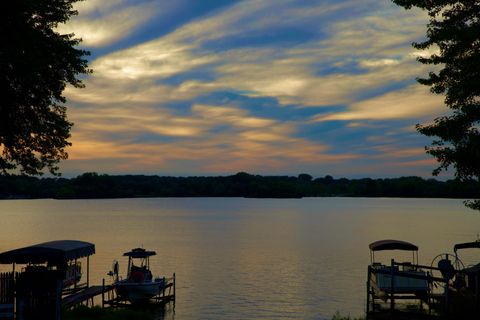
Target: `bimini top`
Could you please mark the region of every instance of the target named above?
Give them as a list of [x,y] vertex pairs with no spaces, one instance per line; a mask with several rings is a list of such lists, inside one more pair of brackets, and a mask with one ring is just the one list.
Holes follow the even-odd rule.
[[370,250],[374,251],[391,250],[399,250],[414,251],[418,251],[418,247],[415,245],[411,243],[405,241],[397,240],[381,240],[374,242],[369,245]]
[[477,241],[464,243],[456,244],[454,246],[454,252],[455,252],[459,249],[479,248],[480,248],[480,242],[478,239]]
[[156,255],[156,252],[154,251],[146,251],[145,249],[141,248],[135,248],[130,251],[123,254],[123,256],[127,256],[133,258],[144,258]]
[[89,256],[95,253],[95,245],[87,242],[75,240],[57,240],[59,241],[54,241],[42,243],[26,247],[5,252],[0,254],[0,264],[10,264],[14,263],[21,264],[26,264],[30,263],[35,264],[48,263],[57,264]]

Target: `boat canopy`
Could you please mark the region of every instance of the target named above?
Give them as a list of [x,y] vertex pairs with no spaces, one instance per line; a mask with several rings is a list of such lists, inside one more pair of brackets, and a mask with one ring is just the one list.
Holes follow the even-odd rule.
[[369,245],[370,251],[394,250],[417,251],[418,251],[418,246],[408,242],[399,240],[380,240],[374,242]]
[[480,242],[478,239],[477,241],[464,243],[455,244],[454,247],[454,252],[455,252],[459,249],[479,248],[480,248]]
[[11,264],[15,263],[20,264],[39,264],[43,263],[60,264],[70,261],[89,256],[95,253],[95,245],[91,243],[77,240],[57,240],[38,244],[1,253],[0,256],[0,264]]
[[141,248],[135,248],[128,252],[124,252],[123,256],[127,256],[131,258],[146,258],[157,254],[156,253],[155,251],[146,251],[145,249]]

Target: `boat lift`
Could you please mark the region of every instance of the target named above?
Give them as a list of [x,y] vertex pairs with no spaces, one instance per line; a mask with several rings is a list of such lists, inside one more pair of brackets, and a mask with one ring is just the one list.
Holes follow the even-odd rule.
[[[367,283],[367,305],[366,307],[367,315],[376,311],[379,300],[385,302],[390,301],[390,311],[394,312],[396,300],[416,300],[425,301],[428,297],[430,290],[429,282],[430,278],[429,274],[422,268],[418,264],[418,246],[408,242],[399,240],[381,240],[369,244],[370,251],[371,263],[368,268]],[[392,259],[389,266],[375,261],[375,251],[399,250],[412,252],[412,261],[399,263]]]
[[[1,285],[0,296],[2,310],[8,309],[7,317],[19,319],[37,319],[39,314],[49,319],[59,319],[63,296],[69,294],[79,292],[89,287],[89,257],[95,253],[95,247],[93,243],[75,240],[57,240],[38,244],[4,252],[0,254],[0,264],[12,264],[12,272],[2,274],[0,278]],[[81,277],[78,261],[86,257],[86,282],[78,283]],[[16,271],[16,265],[25,265],[20,272]],[[65,282],[67,276],[73,277],[69,281]]]

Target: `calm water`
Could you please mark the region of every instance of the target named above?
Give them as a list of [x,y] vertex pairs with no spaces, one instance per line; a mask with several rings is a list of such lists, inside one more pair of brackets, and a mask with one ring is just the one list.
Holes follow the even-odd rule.
[[[326,319],[339,310],[344,314],[360,315],[364,312],[366,271],[369,260],[368,244],[376,240],[388,238],[408,240],[420,246],[420,263],[429,264],[434,256],[445,251],[451,252],[454,243],[475,240],[480,230],[480,214],[464,208],[460,200],[424,199],[309,198],[303,199],[182,198],[178,199],[156,198],[152,199],[88,200],[24,200],[0,201],[0,252],[40,242],[62,239],[77,239],[95,243],[97,252],[91,259],[91,280],[99,284],[111,267],[113,259],[120,259],[120,272],[125,273],[125,262],[121,256],[123,252],[138,246],[156,250],[158,255],[151,260],[154,273],[170,276],[175,271],[177,276],[177,299],[174,313],[168,310],[166,319],[255,319],[259,318]],[[469,253],[464,260],[480,260],[480,252]],[[385,261],[391,257],[384,255]]]

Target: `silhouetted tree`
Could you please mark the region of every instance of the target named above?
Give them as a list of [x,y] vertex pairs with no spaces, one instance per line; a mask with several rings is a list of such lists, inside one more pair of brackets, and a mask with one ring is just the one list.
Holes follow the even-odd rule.
[[304,173],[302,173],[298,175],[298,179],[304,181],[308,182],[312,181],[313,177],[311,175]]
[[5,198],[115,198],[138,197],[247,197],[288,198],[322,196],[379,197],[402,197],[433,198],[437,197],[460,198],[480,198],[480,182],[471,181],[462,182],[457,179],[444,182],[431,179],[427,180],[417,177],[405,177],[390,179],[349,179],[319,178],[312,181],[304,181],[296,177],[282,176],[264,176],[242,173],[231,176],[217,177],[166,177],[135,175],[111,176],[92,172],[83,174],[75,178],[68,179],[60,178],[40,178],[21,175],[0,175],[0,199]]
[[[455,167],[455,176],[463,181],[471,179],[480,180],[480,135],[479,131],[480,113],[480,2],[475,0],[452,1],[448,0],[393,0],[393,2],[407,9],[417,7],[427,11],[430,18],[427,28],[427,41],[412,44],[416,48],[422,50],[431,48],[439,50],[427,57],[417,58],[422,64],[441,65],[443,68],[437,72],[430,72],[428,78],[418,79],[419,83],[430,86],[433,93],[445,95],[445,104],[454,111],[451,115],[436,118],[433,124],[423,125],[417,125],[418,131],[425,135],[440,138],[433,142],[431,146],[426,148],[428,153],[434,156],[441,164],[432,174],[437,175],[451,166]],[[480,200],[466,203],[471,207],[480,210]]]
[[84,58],[89,52],[75,48],[81,40],[74,38],[74,34],[59,34],[56,30],[57,24],[66,22],[72,15],[78,14],[72,8],[72,4],[80,0],[17,0],[13,1],[0,1],[0,132],[0,174],[16,168],[25,174],[39,174],[46,166],[52,174],[58,171],[57,162],[68,157],[65,148],[71,144],[66,140],[70,137],[70,129],[72,125],[66,118],[65,98],[62,93],[68,83],[76,87],[83,87],[78,75],[89,73],[87,62]]

